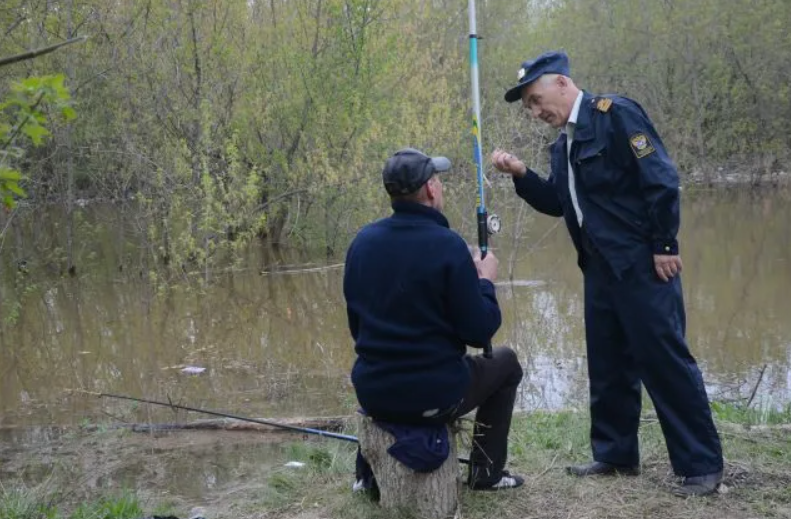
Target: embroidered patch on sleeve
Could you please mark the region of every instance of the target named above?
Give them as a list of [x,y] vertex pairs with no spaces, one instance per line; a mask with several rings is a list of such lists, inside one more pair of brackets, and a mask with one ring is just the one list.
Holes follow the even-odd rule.
[[643,158],[656,151],[654,147],[648,138],[644,133],[637,133],[630,137],[630,145],[637,158]]

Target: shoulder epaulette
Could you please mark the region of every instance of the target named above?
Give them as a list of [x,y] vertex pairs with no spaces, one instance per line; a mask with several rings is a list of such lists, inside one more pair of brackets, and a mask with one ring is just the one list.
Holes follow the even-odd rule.
[[596,104],[596,108],[600,111],[604,113],[608,112],[612,104],[612,99],[608,98],[600,98]]

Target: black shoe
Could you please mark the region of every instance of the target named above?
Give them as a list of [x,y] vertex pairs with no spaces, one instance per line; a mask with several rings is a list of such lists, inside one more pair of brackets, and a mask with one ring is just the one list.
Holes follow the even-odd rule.
[[673,494],[680,497],[704,496],[713,494],[718,490],[724,473],[720,471],[712,474],[690,477],[686,477],[681,485],[673,489]]
[[524,484],[524,478],[520,476],[511,474],[507,471],[503,469],[501,477],[499,480],[492,482],[480,481],[475,481],[469,485],[472,490],[479,490],[492,491],[517,488]]
[[570,466],[566,468],[568,474],[581,477],[600,475],[615,475],[634,476],[639,475],[640,471],[639,466],[621,466],[603,462],[594,461],[590,463],[578,465]]

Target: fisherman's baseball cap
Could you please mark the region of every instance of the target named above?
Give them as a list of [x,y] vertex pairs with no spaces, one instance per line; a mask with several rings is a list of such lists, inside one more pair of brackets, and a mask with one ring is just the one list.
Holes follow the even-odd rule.
[[382,173],[383,181],[386,191],[392,196],[408,195],[418,190],[434,173],[448,172],[451,168],[451,163],[449,159],[441,156],[431,157],[414,148],[405,148],[398,151],[387,160]]

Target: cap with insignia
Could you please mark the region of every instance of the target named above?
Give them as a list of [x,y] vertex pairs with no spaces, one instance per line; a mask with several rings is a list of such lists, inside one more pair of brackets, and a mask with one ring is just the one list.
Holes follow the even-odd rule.
[[517,74],[517,85],[508,90],[505,95],[505,100],[510,103],[521,99],[521,90],[545,74],[560,74],[568,77],[570,72],[569,59],[565,52],[561,51],[551,51],[542,54],[533,60],[528,60],[523,62]]

